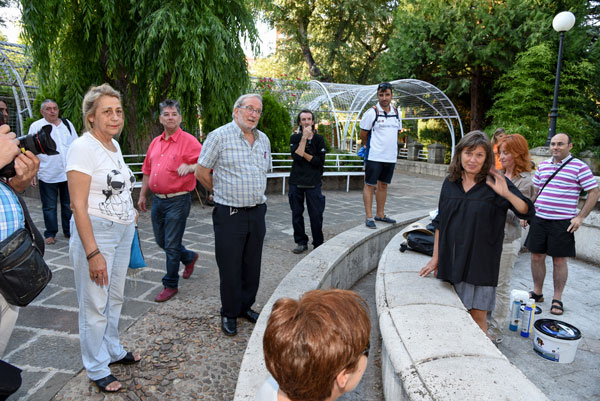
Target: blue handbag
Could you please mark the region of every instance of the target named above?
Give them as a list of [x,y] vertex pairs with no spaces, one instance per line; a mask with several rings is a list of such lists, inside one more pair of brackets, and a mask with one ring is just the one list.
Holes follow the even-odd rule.
[[130,256],[129,267],[131,269],[137,269],[142,268],[148,266],[145,262],[141,248],[141,245],[138,233],[138,228],[136,226],[132,243]]

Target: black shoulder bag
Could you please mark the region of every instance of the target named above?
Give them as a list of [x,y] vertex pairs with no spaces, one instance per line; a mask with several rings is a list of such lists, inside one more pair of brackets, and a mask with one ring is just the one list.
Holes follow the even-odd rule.
[[25,227],[17,230],[4,240],[0,242],[0,292],[8,303],[17,306],[26,306],[41,293],[53,276],[43,257],[45,247],[43,238],[33,223],[23,199],[15,192],[21,205],[25,219]]
[[557,173],[571,161],[574,157],[572,155],[571,158],[570,158],[565,162],[551,175],[538,192],[535,197],[532,201],[534,204],[537,199],[548,183],[555,177]]

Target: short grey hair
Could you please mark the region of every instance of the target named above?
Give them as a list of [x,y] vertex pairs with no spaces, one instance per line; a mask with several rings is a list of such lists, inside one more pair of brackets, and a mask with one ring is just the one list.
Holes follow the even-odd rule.
[[82,109],[83,119],[84,125],[87,131],[91,133],[92,126],[88,118],[91,115],[95,114],[97,107],[97,102],[100,97],[104,96],[108,96],[116,98],[121,102],[121,96],[119,92],[113,88],[107,83],[105,83],[99,86],[92,86],[88,91],[84,97],[82,104]]
[[236,119],[235,118],[235,114],[234,112],[236,108],[241,108],[245,100],[252,97],[257,98],[261,103],[261,107],[262,105],[262,96],[259,94],[253,93],[249,93],[251,94],[244,94],[239,97],[234,104],[232,114],[232,118]]
[[57,108],[58,106],[58,105],[54,100],[50,99],[46,99],[41,103],[40,108],[40,110],[44,110],[45,105],[47,105],[49,103],[53,103],[57,104]]
[[170,99],[166,99],[166,100],[160,103],[159,106],[159,114],[163,115],[163,110],[168,107],[171,108],[176,108],[178,114],[181,114],[181,110],[179,102],[175,100]]

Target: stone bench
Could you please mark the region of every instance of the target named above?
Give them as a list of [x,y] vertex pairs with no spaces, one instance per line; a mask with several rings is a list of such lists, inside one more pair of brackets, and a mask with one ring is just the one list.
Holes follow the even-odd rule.
[[450,284],[432,277],[422,278],[417,273],[429,260],[428,256],[409,250],[403,253],[398,250],[404,238],[399,233],[387,245],[379,262],[376,283],[376,298],[382,342],[382,374],[385,399],[397,401],[410,400],[487,400],[498,399],[531,401],[548,399],[539,389],[492,344],[470,316]]

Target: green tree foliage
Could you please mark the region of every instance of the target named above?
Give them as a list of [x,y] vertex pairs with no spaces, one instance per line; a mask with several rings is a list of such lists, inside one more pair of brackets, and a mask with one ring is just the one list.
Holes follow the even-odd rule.
[[126,116],[126,127],[121,141],[129,151],[143,151],[151,139],[162,130],[156,119],[158,103],[166,98],[174,98],[181,102],[184,120],[191,129],[196,126],[199,105],[201,109],[204,130],[208,132],[229,120],[229,111],[234,101],[248,85],[246,60],[240,43],[240,36],[248,37],[253,42],[256,37],[253,18],[246,1],[236,0],[224,2],[184,0],[159,2],[147,0],[76,0],[21,0],[25,35],[36,64],[40,86],[60,103],[63,114],[81,128],[80,110],[82,97],[89,86],[108,82],[122,93]]
[[273,153],[282,153],[289,152],[289,141],[292,130],[290,116],[285,107],[281,105],[271,93],[265,92],[263,95],[263,113],[259,121],[257,128],[269,137],[271,144],[271,149]]
[[272,0],[263,9],[266,20],[286,36],[281,40],[279,52],[285,55],[290,65],[305,63],[312,78],[323,81],[365,83],[372,81],[377,72],[378,59],[387,48],[386,43],[392,31],[392,15],[398,1],[380,0],[307,0],[303,1],[289,0]]
[[294,79],[310,80],[310,75],[308,74],[308,70],[305,64],[290,64],[284,55],[280,52],[277,52],[265,58],[255,59],[254,63],[250,66],[250,74],[255,77],[266,77],[286,79]]
[[389,42],[390,51],[383,58],[382,63],[387,78],[418,78],[435,84],[452,97],[462,96],[470,106],[470,129],[483,128],[485,112],[491,105],[493,82],[511,66],[517,54],[528,46],[539,42],[543,31],[540,27],[550,27],[552,17],[545,0],[401,0],[394,23],[395,31]]
[[[548,114],[552,105],[556,62],[556,51],[547,42],[533,47],[519,55],[515,64],[498,82],[499,93],[495,96],[496,101],[489,113],[493,118],[492,127],[502,126],[510,133],[519,133],[525,136],[531,148],[544,145],[548,133],[549,121]],[[566,132],[573,138],[575,153],[592,144],[595,134],[600,127],[596,101],[599,97],[593,95],[590,85],[594,80],[597,69],[589,60],[581,59],[579,60],[565,60],[562,71],[559,95],[559,116],[557,120],[557,132]]]

